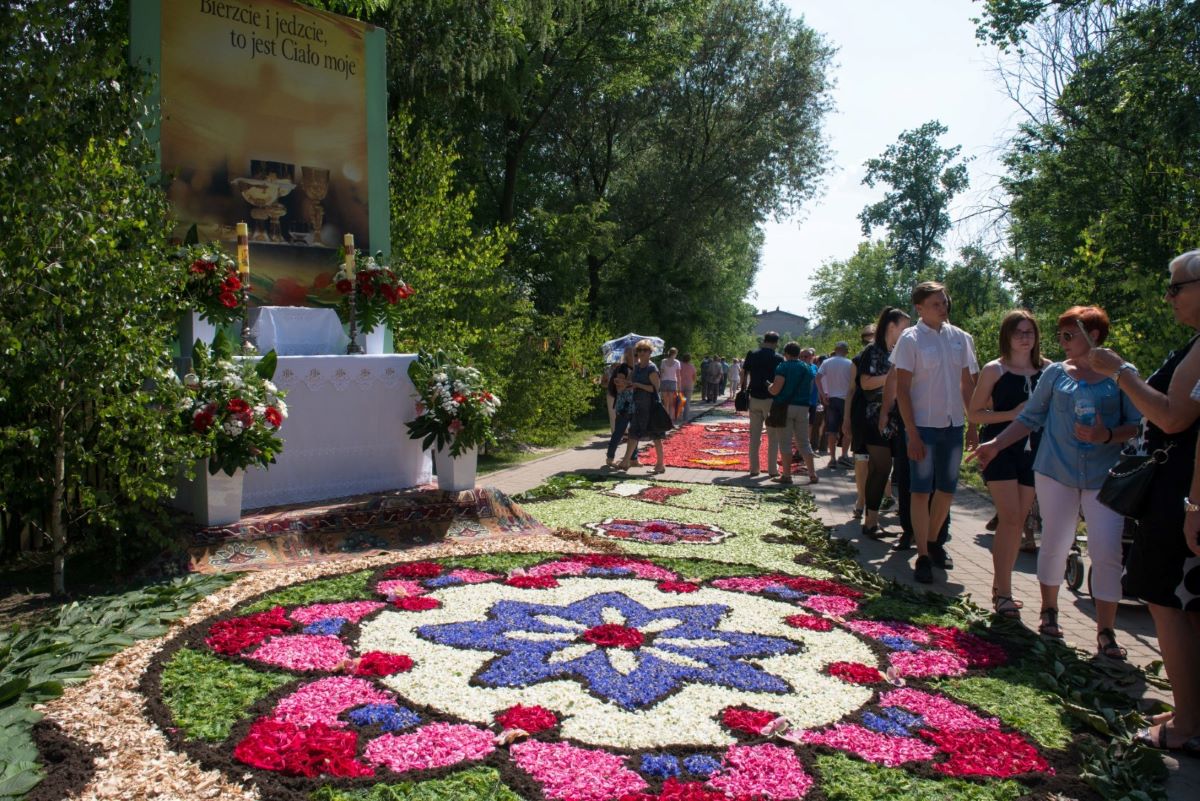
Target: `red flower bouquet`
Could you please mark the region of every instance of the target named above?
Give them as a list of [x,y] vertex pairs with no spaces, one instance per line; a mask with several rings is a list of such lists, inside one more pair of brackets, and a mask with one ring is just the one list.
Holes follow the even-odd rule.
[[235,261],[223,251],[219,243],[214,242],[208,245],[192,245],[181,250],[178,257],[189,273],[184,295],[201,318],[218,327],[241,321],[244,314],[242,302],[243,276],[239,275]]
[[399,327],[399,311],[396,305],[413,294],[413,290],[389,267],[376,260],[382,258],[382,252],[378,252],[373,256],[367,256],[359,251],[355,251],[355,270],[352,276],[343,264],[333,278],[334,287],[342,297],[336,310],[344,323],[349,320],[350,302],[355,301],[356,326],[364,333],[369,333],[383,322],[394,330]]

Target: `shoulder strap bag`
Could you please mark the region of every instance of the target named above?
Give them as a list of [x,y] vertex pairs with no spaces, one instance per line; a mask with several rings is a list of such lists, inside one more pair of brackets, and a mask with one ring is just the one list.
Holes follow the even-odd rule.
[[1109,471],[1096,497],[1101,503],[1125,517],[1140,519],[1145,515],[1150,490],[1158,467],[1166,463],[1174,443],[1168,443],[1166,447],[1147,454],[1136,454],[1124,455]]

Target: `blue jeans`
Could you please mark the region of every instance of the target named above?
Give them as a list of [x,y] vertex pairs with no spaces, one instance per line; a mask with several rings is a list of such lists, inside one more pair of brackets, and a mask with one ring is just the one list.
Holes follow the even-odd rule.
[[610,462],[614,459],[617,448],[621,442],[629,425],[631,419],[630,415],[622,413],[617,413],[613,430],[608,447],[607,454],[607,458]]
[[[953,494],[956,490],[963,449],[963,426],[951,426],[943,428],[917,427],[918,433],[925,447],[925,458],[920,461],[909,460],[911,481],[910,488],[912,493],[927,494],[935,491]],[[911,432],[906,432],[906,436],[912,437]]]

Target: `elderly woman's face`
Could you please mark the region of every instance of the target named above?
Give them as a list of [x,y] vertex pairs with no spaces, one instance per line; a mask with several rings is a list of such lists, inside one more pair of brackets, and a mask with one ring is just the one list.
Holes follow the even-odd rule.
[[1191,277],[1185,267],[1185,263],[1178,263],[1172,268],[1169,279],[1170,283],[1166,292],[1166,298],[1172,307],[1176,320],[1180,323],[1193,328],[1200,328],[1200,281]]

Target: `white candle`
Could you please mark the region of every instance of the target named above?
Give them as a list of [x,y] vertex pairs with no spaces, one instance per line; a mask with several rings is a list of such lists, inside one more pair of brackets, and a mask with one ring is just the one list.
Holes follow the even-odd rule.
[[345,233],[344,238],[345,264],[345,271],[348,277],[353,278],[355,274],[355,250],[354,237],[352,233]]

